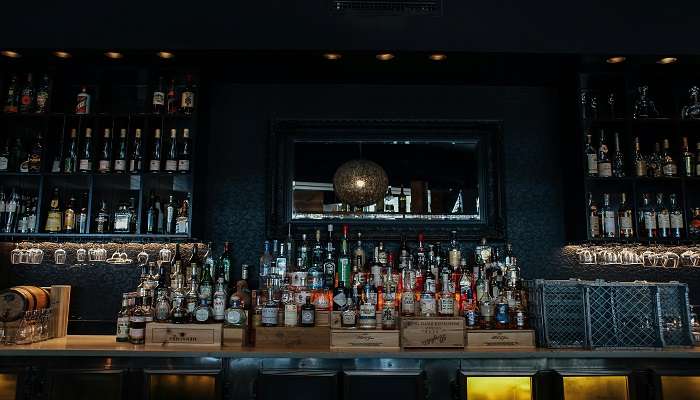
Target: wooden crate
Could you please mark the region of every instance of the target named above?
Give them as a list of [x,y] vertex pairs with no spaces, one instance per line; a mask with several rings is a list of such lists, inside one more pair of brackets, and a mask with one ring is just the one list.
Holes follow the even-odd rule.
[[534,330],[465,330],[465,348],[472,349],[499,348],[502,349],[506,348],[519,349],[535,348],[535,337]]
[[255,327],[254,337],[255,335],[255,347],[265,349],[309,349],[328,350],[330,345],[330,329],[328,326],[300,327],[261,327]]
[[464,319],[460,317],[428,318],[413,317],[415,318],[401,318],[401,344],[402,348],[464,348]]
[[316,326],[329,327],[330,325],[330,317],[331,311],[316,311],[315,316],[315,320]]
[[223,327],[223,335],[222,346],[225,347],[239,348],[247,346],[247,329],[243,328]]
[[368,330],[346,329],[333,329],[331,332],[330,347],[332,351],[346,351],[350,350],[369,351],[400,351],[400,330]]
[[187,324],[155,323],[146,323],[146,329],[145,344],[172,347],[203,346],[221,346],[222,342],[222,324]]

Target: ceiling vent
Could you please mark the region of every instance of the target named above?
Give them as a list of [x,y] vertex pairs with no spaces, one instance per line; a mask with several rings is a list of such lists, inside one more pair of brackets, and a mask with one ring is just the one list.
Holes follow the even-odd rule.
[[395,0],[391,1],[371,0],[331,0],[332,9],[335,14],[385,15],[441,15],[442,7],[442,0]]

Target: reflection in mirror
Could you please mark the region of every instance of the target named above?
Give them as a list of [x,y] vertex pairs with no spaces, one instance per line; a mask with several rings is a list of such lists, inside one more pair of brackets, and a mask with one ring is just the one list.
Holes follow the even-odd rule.
[[[351,142],[295,141],[294,146],[293,199],[292,219],[336,219],[345,218],[379,220],[439,220],[480,221],[484,218],[480,203],[478,138],[458,141],[355,141]],[[362,169],[363,161],[371,161],[379,165],[388,179],[388,185],[373,204],[365,205],[350,204],[342,189],[334,186],[334,176],[339,167],[351,160],[360,160],[341,172],[351,177],[345,191],[363,187],[371,181],[381,182],[381,178],[366,174],[361,178],[354,177],[352,168]]]

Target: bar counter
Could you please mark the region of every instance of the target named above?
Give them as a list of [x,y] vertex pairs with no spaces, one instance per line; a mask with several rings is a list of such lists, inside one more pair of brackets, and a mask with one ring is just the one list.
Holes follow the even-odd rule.
[[239,349],[228,349],[224,347],[211,346],[184,347],[149,345],[136,345],[116,341],[114,336],[106,335],[69,335],[69,336],[26,345],[0,345],[0,356],[35,356],[118,357],[205,357],[228,358],[320,358],[338,359],[359,358],[379,358],[460,359],[531,359],[535,358],[556,359],[578,358],[589,359],[595,358],[638,359],[648,358],[663,359],[700,359],[700,347],[656,350],[608,350],[550,349],[537,348],[533,349],[451,350],[408,350],[387,352],[345,351],[332,351],[323,349],[291,350],[282,348],[278,349],[257,349],[253,347],[246,347]]

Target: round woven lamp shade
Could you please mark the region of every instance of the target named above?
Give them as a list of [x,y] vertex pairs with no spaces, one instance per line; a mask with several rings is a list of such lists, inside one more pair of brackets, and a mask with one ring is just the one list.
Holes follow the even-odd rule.
[[383,168],[376,163],[368,160],[351,160],[341,165],[336,171],[333,178],[335,194],[342,202],[354,207],[362,207],[371,205],[376,203],[385,195],[388,185],[388,178]]

